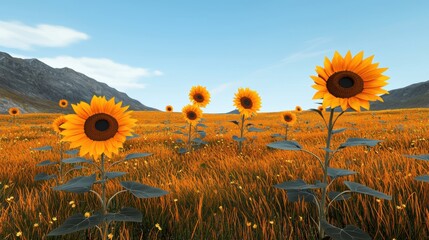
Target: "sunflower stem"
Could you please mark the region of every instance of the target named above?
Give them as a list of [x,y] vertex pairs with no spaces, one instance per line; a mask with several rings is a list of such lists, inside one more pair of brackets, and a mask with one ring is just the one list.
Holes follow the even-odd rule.
[[190,122],[189,125],[188,140],[187,144],[188,146],[188,150],[190,153],[191,149],[191,137],[192,129],[192,125]]
[[289,140],[288,139],[288,126],[290,125],[286,124],[285,129],[285,141]]
[[[101,169],[100,167],[101,173],[101,189],[102,193],[101,196],[101,200],[103,211],[103,215],[105,215],[108,213],[107,208],[106,188],[106,178],[104,164],[104,153],[102,153],[101,156]],[[102,225],[102,239],[105,240],[107,239],[108,224],[107,222],[103,222]]]
[[[241,123],[240,132],[240,138],[241,140],[243,138],[244,132],[244,127],[245,117],[243,113],[242,115]],[[242,153],[242,141],[240,140],[239,143],[239,154]]]
[[[326,142],[326,147],[324,160],[323,173],[323,179],[322,183],[325,187],[322,187],[322,191],[321,202],[319,210],[319,225],[318,227],[320,240],[321,238],[322,240],[325,235],[324,231],[321,227],[321,224],[322,220],[326,220],[327,210],[327,205],[326,207],[327,199],[327,171],[329,166],[330,158],[330,152],[327,150],[331,148],[330,147],[332,135],[332,131],[335,123],[333,120],[334,120],[334,108],[332,108],[330,112],[330,114],[328,126],[328,132]],[[335,122],[338,118],[338,116],[335,120]]]
[[63,184],[63,173],[62,175],[63,169],[63,161],[62,163],[63,157],[63,143],[60,139],[60,154],[59,169],[59,183]]

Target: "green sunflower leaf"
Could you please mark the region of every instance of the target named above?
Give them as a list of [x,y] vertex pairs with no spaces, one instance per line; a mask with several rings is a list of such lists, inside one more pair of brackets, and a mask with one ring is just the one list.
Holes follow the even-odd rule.
[[235,120],[232,120],[228,122],[231,122],[238,126],[239,124],[239,122]]
[[358,173],[350,170],[345,169],[341,169],[333,168],[328,167],[327,172],[328,176],[330,176],[332,178],[336,178],[338,177],[352,175]]
[[57,162],[53,162],[49,160],[45,160],[45,161],[40,162],[35,166],[46,166],[58,164]]
[[415,180],[419,181],[428,182],[429,182],[429,175],[423,175],[415,177]]
[[161,189],[152,187],[150,186],[135,182],[128,181],[124,181],[120,183],[123,187],[129,191],[135,196],[139,198],[147,198],[160,197],[164,195],[168,194],[168,192]]
[[403,155],[406,157],[413,158],[419,160],[429,161],[429,155]]
[[112,179],[115,178],[120,177],[127,174],[126,172],[106,172],[105,174],[108,179]]
[[344,184],[353,192],[364,194],[372,196],[383,199],[390,200],[392,199],[392,197],[383,193],[370,188],[361,184],[355,182],[345,181],[344,180]]
[[52,150],[52,147],[50,146],[42,146],[44,147],[33,148],[30,150],[41,151],[45,151]]
[[133,133],[132,132],[132,136],[128,136],[127,135],[126,140],[129,140],[140,137],[140,135]]
[[241,142],[245,141],[247,139],[245,137],[241,138],[237,137],[239,136],[234,135],[232,138],[234,141]]
[[127,155],[125,158],[125,160],[129,160],[139,158],[146,157],[152,155],[152,153],[134,153]]
[[317,189],[322,187],[318,185],[308,184],[304,181],[302,179],[298,179],[296,180],[290,181],[286,181],[282,183],[274,185],[274,187],[285,190],[298,190],[313,189]]
[[69,150],[65,151],[66,154],[71,155],[76,155],[80,152],[79,151],[78,149],[72,149],[74,150]]
[[249,129],[248,127],[248,132],[262,132],[265,130],[263,129],[254,127],[250,127]]
[[65,221],[62,225],[50,232],[47,236],[58,236],[67,234],[87,229],[94,227],[98,225],[103,222],[104,218],[100,213],[97,213],[87,218],[83,215],[81,214],[77,214],[72,216]]
[[333,199],[335,199],[335,201],[342,201],[347,200],[351,198],[351,194],[349,193],[344,193],[344,194],[341,192],[331,191],[333,192],[329,192],[328,195],[332,202]]
[[294,141],[276,141],[278,142],[273,142],[267,145],[268,147],[276,149],[287,150],[293,150],[291,151],[301,150],[302,148],[298,142]]
[[377,140],[373,140],[361,138],[349,138],[347,141],[339,146],[340,150],[342,148],[353,146],[364,146],[373,147],[377,145],[377,144],[382,141]]
[[63,191],[77,193],[82,193],[90,191],[90,190],[92,186],[96,181],[96,175],[94,174],[90,176],[82,176],[74,178],[70,180],[66,183],[65,184],[54,187],[53,189],[57,191]]
[[143,215],[142,214],[140,211],[134,208],[128,207],[124,207],[117,213],[109,213],[105,215],[105,221],[109,222],[113,221],[120,222],[118,221],[127,222],[142,222]]
[[80,157],[73,157],[75,158],[71,158],[63,159],[62,162],[67,164],[84,163],[93,163],[93,161]]
[[321,221],[321,227],[326,231],[324,232],[334,240],[371,240],[372,238],[366,233],[362,230],[357,227],[352,225],[348,225],[343,229],[334,226],[328,223],[325,219]]
[[48,180],[58,177],[55,174],[49,175],[45,173],[41,173],[37,174],[34,178],[34,181],[37,181]]
[[347,128],[339,128],[341,129],[336,129],[331,131],[332,134],[337,134],[345,131]]

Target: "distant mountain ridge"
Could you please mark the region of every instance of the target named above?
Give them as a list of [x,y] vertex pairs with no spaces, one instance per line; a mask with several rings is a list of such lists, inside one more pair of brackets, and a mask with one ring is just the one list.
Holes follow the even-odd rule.
[[[115,97],[116,102],[123,101],[123,105],[129,105],[131,110],[157,110],[147,106],[134,99],[130,98],[127,94],[120,92],[104,83],[99,82],[81,73],[75,71],[69,68],[53,68],[42,62],[36,59],[25,59],[15,58],[4,52],[0,52],[0,113],[6,113],[10,107],[18,107],[23,112],[61,112],[57,102],[61,99],[65,99],[70,103],[77,103],[81,101],[89,102],[93,95],[104,96],[108,99]],[[69,106],[68,110],[72,111]]]
[[390,89],[389,94],[385,94],[380,97],[385,101],[383,102],[371,102],[370,110],[381,110],[392,109],[415,108],[429,108],[429,80],[424,82],[416,83],[402,88],[391,90]]

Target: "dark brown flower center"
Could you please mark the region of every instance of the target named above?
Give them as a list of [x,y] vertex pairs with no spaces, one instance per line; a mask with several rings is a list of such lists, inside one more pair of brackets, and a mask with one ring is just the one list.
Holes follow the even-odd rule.
[[198,93],[194,95],[194,100],[199,103],[200,103],[204,101],[204,96],[202,94]]
[[328,78],[327,83],[327,88],[329,92],[334,96],[338,98],[348,98],[353,97],[362,92],[364,88],[364,82],[362,78],[357,74],[353,72],[349,71],[341,71],[335,73]]
[[187,112],[187,115],[186,115],[189,120],[195,120],[197,118],[197,114],[195,112],[191,111]]
[[91,116],[85,121],[84,127],[84,131],[88,138],[94,141],[105,141],[115,136],[119,128],[117,120],[113,117],[107,114],[103,113],[99,113]]
[[12,114],[17,114],[17,111],[16,110],[12,110]]
[[61,106],[62,104],[63,106],[66,105],[66,102],[61,102]]
[[251,109],[253,105],[253,103],[251,99],[247,97],[242,97],[240,100],[241,106],[246,109]]
[[171,107],[167,107],[167,111],[172,111],[172,108]]
[[287,123],[288,122],[292,121],[292,117],[289,115],[284,115],[284,119]]

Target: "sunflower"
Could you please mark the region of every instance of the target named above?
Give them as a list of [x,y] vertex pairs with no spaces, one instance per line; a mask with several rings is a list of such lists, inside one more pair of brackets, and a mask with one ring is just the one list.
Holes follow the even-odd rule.
[[258,93],[248,88],[239,88],[237,93],[235,95],[233,102],[234,102],[234,106],[239,110],[240,114],[243,114],[245,118],[252,117],[250,116],[256,115],[256,112],[260,110],[261,106],[261,99]]
[[323,99],[322,107],[329,107],[334,108],[340,105],[343,111],[349,108],[359,111],[361,107],[368,110],[370,109],[369,101],[383,101],[379,94],[386,94],[389,92],[381,88],[387,84],[388,77],[381,74],[388,68],[378,68],[379,63],[372,63],[374,55],[363,60],[363,50],[353,57],[349,50],[344,58],[336,51],[332,61],[325,57],[324,67],[317,66],[316,69],[318,76],[311,76],[315,83],[312,87],[318,91],[313,97],[313,99]]
[[301,112],[302,110],[303,109],[299,106],[296,106],[295,109],[297,112]]
[[165,109],[167,112],[172,112],[173,111],[173,107],[171,105],[167,105]]
[[64,99],[61,99],[59,102],[59,106],[62,108],[66,108],[68,105],[68,101]]
[[64,137],[61,141],[71,141],[70,148],[80,147],[80,157],[88,154],[92,156],[96,159],[103,153],[110,158],[114,152],[116,155],[122,146],[127,136],[132,136],[132,129],[135,125],[136,120],[131,117],[132,111],[127,111],[128,106],[122,108],[122,102],[115,104],[114,97],[107,101],[105,97],[100,97],[94,96],[89,104],[83,101],[76,105],[72,103],[72,107],[76,114],[70,114],[65,116],[67,122],[60,126],[65,129],[61,133]]
[[297,119],[296,114],[295,114],[291,112],[285,112],[281,114],[281,118],[285,123],[289,125],[293,125],[296,121]]
[[194,104],[200,107],[205,107],[210,101],[210,94],[206,88],[206,87],[201,86],[197,85],[199,86],[193,86],[190,91],[189,96],[190,101]]
[[322,106],[318,106],[318,108],[317,108],[320,112],[324,112],[325,110],[326,109]]
[[18,108],[12,107],[13,108],[9,108],[8,113],[9,111],[9,114],[13,116],[18,115],[20,114],[20,110]]
[[182,112],[184,117],[186,121],[192,125],[194,125],[201,119],[202,115],[202,110],[196,105],[187,105],[182,108]]
[[58,134],[62,132],[65,129],[62,127],[62,123],[63,124],[68,120],[62,115],[58,117],[53,121],[52,125],[52,129],[53,127],[54,131],[58,133]]

